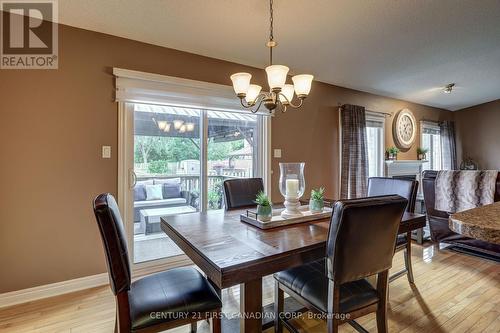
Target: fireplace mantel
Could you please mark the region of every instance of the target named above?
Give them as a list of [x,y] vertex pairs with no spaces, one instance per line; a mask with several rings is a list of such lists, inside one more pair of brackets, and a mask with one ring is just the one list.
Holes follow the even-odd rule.
[[[415,179],[421,184],[421,175],[423,168],[423,164],[429,161],[421,160],[385,160],[385,177],[404,176],[415,176]],[[419,191],[418,196],[421,197],[421,186],[419,186]]]
[[385,160],[385,176],[388,177],[410,175],[416,175],[418,181],[422,170],[422,165],[428,161],[416,160]]

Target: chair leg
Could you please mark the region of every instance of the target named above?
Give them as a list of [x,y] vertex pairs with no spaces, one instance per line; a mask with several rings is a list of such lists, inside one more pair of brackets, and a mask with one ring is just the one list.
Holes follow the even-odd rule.
[[405,269],[406,267],[408,281],[412,284],[414,283],[414,279],[413,275],[411,257],[411,232],[407,233],[407,241],[406,248],[404,251]]
[[377,289],[379,293],[380,297],[378,307],[376,312],[377,330],[378,333],[387,333],[387,311],[388,289],[388,271],[385,271],[378,274],[377,281]]
[[196,333],[197,331],[197,324],[199,323],[195,322],[192,322],[191,325],[190,333]]
[[333,315],[327,317],[327,332],[330,333],[338,333],[338,331],[339,321],[333,317],[336,317]]
[[275,285],[274,314],[274,319],[275,333],[282,333],[283,331],[283,325],[281,321],[280,315],[283,313],[284,307],[284,292],[279,287],[279,282],[275,280]]
[[220,309],[216,314],[212,316],[212,333],[221,333],[221,319],[222,313]]

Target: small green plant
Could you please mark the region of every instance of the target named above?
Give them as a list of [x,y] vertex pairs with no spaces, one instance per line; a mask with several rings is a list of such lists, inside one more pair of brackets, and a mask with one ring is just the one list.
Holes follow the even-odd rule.
[[261,191],[257,194],[256,198],[255,203],[259,205],[264,207],[271,206],[270,200],[269,199],[267,195],[262,191]]
[[318,188],[320,189],[313,189],[311,192],[311,199],[319,201],[324,200],[324,193],[325,189],[322,187]]
[[420,155],[425,155],[428,151],[428,149],[426,148],[418,147],[417,150],[417,154]]
[[397,147],[393,146],[392,147],[388,147],[386,150],[386,154],[387,153],[391,155],[395,155],[399,153],[400,151]]

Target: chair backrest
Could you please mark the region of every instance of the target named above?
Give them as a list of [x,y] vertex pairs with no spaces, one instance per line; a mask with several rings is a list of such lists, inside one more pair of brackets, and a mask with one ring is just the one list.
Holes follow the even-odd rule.
[[369,197],[385,195],[398,195],[408,200],[408,204],[405,210],[413,213],[415,210],[416,198],[418,190],[418,181],[414,180],[396,178],[376,177],[372,177],[368,179],[368,195]]
[[262,178],[244,178],[240,179],[235,179],[225,180],[223,184],[224,188],[225,202],[226,210],[238,209],[248,207],[256,206],[255,202],[256,196],[260,191],[264,191],[264,187]]
[[336,201],[331,221],[327,243],[327,259],[328,277],[338,284],[357,280],[388,270],[391,266],[398,229],[408,201],[403,197],[396,195]]
[[108,193],[104,193],[97,196],[94,200],[94,211],[99,228],[106,256],[109,278],[112,290],[115,295],[119,293],[130,289],[131,277],[126,239],[122,220],[117,203],[112,195]]

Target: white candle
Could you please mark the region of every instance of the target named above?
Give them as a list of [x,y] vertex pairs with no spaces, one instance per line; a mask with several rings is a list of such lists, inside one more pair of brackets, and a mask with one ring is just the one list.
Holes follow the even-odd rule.
[[286,196],[293,197],[297,197],[299,192],[299,180],[297,179],[286,179]]

